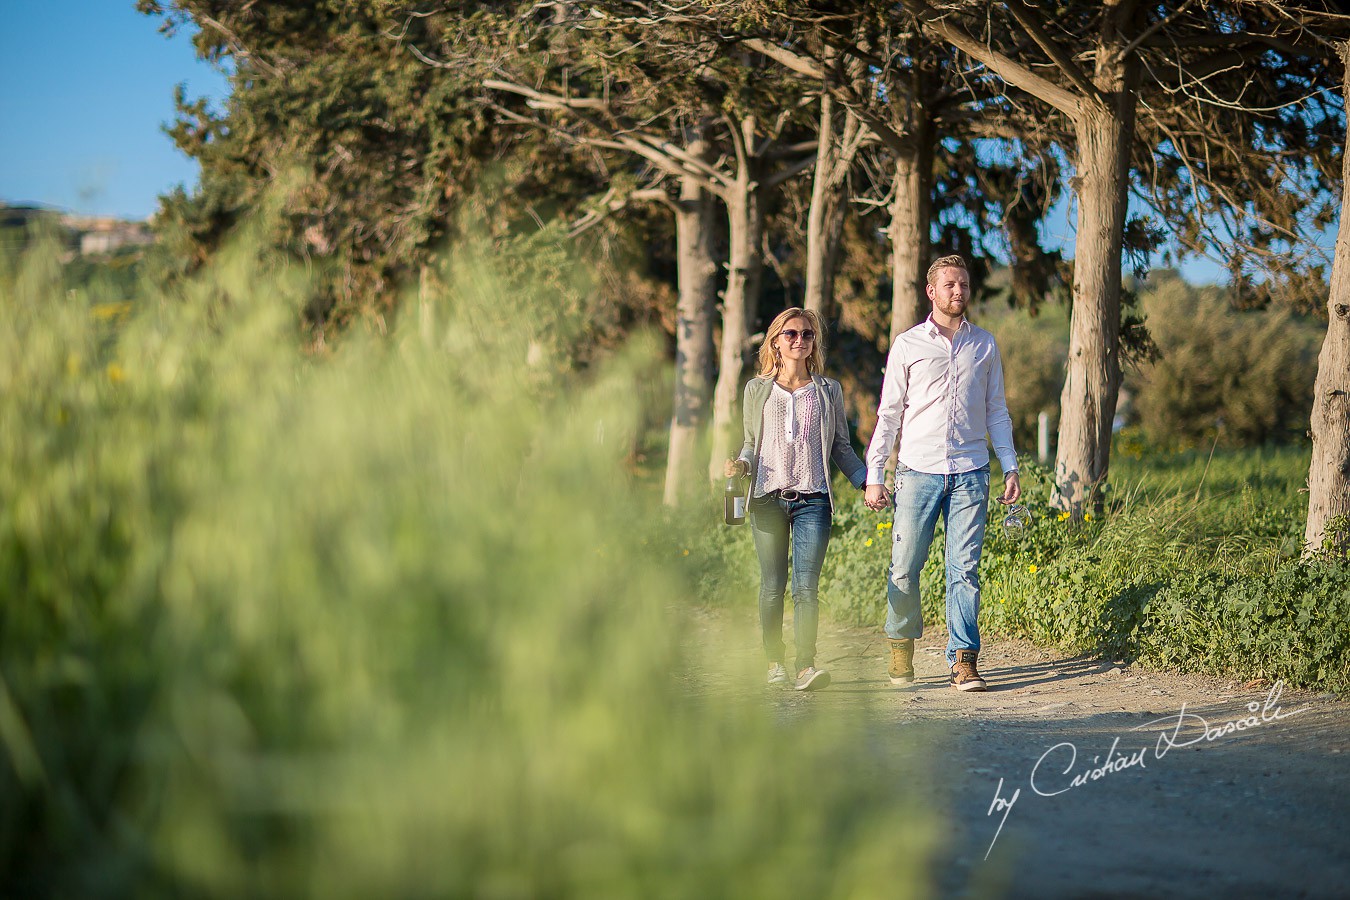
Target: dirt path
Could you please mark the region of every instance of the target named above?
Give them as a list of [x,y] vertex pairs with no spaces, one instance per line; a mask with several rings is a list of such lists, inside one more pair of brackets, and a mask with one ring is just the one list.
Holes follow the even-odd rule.
[[[866,705],[881,747],[899,726],[931,738],[930,778],[913,788],[943,811],[950,838],[938,865],[940,896],[1080,897],[1350,897],[1350,705],[1345,700],[1271,685],[1153,672],[1090,658],[1067,658],[1020,641],[992,640],[981,654],[980,669],[991,685],[987,693],[960,693],[947,686],[944,632],[931,632],[917,645],[915,686],[893,689],[885,677],[886,643],[878,631],[823,627],[818,662],[833,674],[831,687],[814,695],[761,688],[785,716],[828,705]],[[701,624],[717,644],[733,633],[746,639],[728,653],[727,677],[750,687],[761,674],[752,619],[740,613],[710,616]],[[897,778],[912,778],[912,760],[883,760]]]

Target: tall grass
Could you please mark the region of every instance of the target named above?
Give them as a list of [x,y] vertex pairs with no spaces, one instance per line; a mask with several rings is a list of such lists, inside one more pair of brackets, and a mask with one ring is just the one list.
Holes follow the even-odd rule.
[[430,310],[383,337],[357,329],[336,352],[305,354],[295,322],[310,290],[304,273],[241,247],[169,293],[143,286],[130,306],[91,291],[63,291],[55,247],[0,260],[0,894],[30,896],[876,896],[922,894],[933,830],[878,779],[848,716],[785,724],[744,692],[707,689],[708,655],[691,646],[684,614],[695,592],[695,573],[649,498],[632,492],[626,467],[659,354],[644,340],[580,377],[565,362],[569,342],[583,331],[587,286],[563,261],[530,244],[498,256],[462,248]]

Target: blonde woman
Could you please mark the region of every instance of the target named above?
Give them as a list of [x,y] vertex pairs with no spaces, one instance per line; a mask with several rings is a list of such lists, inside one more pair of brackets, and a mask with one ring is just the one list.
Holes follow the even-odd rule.
[[823,329],[817,312],[794,307],[781,312],[770,324],[759,353],[759,374],[745,386],[743,409],[745,442],[738,458],[725,461],[726,475],[750,475],[749,517],[761,569],[759,605],[763,644],[768,660],[768,682],[772,685],[788,683],[783,632],[784,597],[791,549],[796,691],[818,690],[829,684],[829,672],[815,666],[819,578],[831,531],[833,507],[829,464],[832,459],[855,487],[863,488],[867,469],[850,444],[841,388],[837,382],[823,376]]

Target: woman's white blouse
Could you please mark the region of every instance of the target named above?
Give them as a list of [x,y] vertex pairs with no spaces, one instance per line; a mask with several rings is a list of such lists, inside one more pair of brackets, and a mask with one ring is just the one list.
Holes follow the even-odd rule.
[[775,382],[765,404],[758,470],[753,494],[758,497],[773,491],[789,489],[805,492],[825,492],[827,487],[825,465],[822,455],[821,406],[815,383],[809,384],[791,393]]

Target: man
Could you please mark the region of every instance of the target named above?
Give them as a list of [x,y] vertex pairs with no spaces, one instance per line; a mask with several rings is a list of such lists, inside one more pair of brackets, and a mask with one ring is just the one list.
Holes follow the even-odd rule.
[[914,639],[922,636],[919,578],[930,549],[938,516],[943,515],[946,531],[946,615],[949,638],[946,654],[953,687],[966,692],[988,689],[977,668],[980,639],[977,622],[980,599],[978,569],[986,524],[990,471],[986,431],[991,439],[1005,479],[999,502],[1012,505],[1021,495],[1000,354],[992,334],[965,320],[970,294],[968,270],[962,257],[953,255],[937,259],[928,271],[926,292],[933,308],[928,319],[897,337],[888,356],[876,428],[867,452],[866,506],[878,511],[888,504],[883,468],[899,436],[892,551],[887,585],[888,611],[885,629],[891,648],[890,683],[912,684]]

